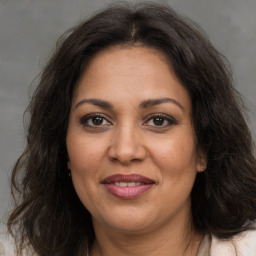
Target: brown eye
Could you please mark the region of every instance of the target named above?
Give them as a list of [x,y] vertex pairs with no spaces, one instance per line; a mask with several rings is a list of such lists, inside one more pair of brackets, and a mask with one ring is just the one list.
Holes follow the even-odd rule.
[[93,128],[93,127],[97,128],[98,127],[102,127],[107,126],[112,124],[104,117],[98,114],[91,114],[84,117],[80,120],[80,123],[84,126]]
[[165,120],[163,117],[157,117],[153,118],[152,122],[153,120],[154,125],[158,126],[162,126],[164,124]]
[[166,127],[176,124],[177,124],[177,121],[173,118],[172,117],[161,114],[159,114],[154,116],[153,116],[146,121],[145,124],[147,126],[163,128]]
[[103,124],[104,118],[103,118],[99,116],[95,116],[97,117],[92,117],[91,120],[92,124],[96,126],[101,125]]

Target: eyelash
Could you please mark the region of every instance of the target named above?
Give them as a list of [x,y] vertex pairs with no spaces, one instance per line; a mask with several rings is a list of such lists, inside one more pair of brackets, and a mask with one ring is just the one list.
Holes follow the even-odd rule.
[[[155,128],[163,128],[168,127],[172,125],[178,124],[178,122],[172,117],[162,114],[153,114],[144,118],[145,122],[142,123],[146,126],[149,126]],[[80,123],[84,126],[90,128],[101,128],[104,126],[113,124],[105,117],[105,116],[100,113],[92,113],[94,114],[89,114],[85,116],[80,119]],[[159,118],[164,119],[161,121],[166,122],[167,120],[167,124],[165,125],[150,125],[146,123],[149,123],[151,120],[152,122],[155,118]],[[97,125],[89,124],[88,123],[91,119],[91,122],[93,118],[97,118],[98,117],[102,118],[101,122],[107,122],[107,123],[102,125],[102,124]]]
[[[162,114],[158,113],[160,114],[152,114],[152,115],[145,118],[146,119],[145,123],[148,123],[151,119],[152,121],[156,118],[160,118],[163,119],[164,123],[166,120],[168,124],[163,126],[161,125],[157,126],[159,125],[151,126],[154,127],[163,128],[173,125],[178,124],[178,122],[172,117]],[[151,125],[146,125],[149,126]]]
[[100,113],[92,113],[94,114],[89,114],[85,116],[80,119],[80,123],[84,126],[94,128],[99,128],[102,126],[100,125],[93,125],[88,124],[88,121],[91,119],[99,117],[103,119],[103,121],[107,121],[109,126],[109,124],[111,124],[105,116]]

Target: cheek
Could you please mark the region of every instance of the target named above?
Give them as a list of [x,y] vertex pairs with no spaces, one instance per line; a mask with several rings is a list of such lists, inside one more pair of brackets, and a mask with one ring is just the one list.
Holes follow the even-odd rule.
[[70,136],[68,137],[67,138],[67,147],[69,158],[69,162],[70,168],[72,171],[76,171],[89,172],[96,168],[102,158],[105,154],[106,148],[104,145],[101,140],[97,140],[88,138],[80,137],[74,137]]
[[156,158],[157,164],[160,168],[161,172],[161,180],[163,187],[164,195],[166,195],[166,200],[171,200],[171,204],[177,204],[180,202],[185,202],[189,196],[191,192],[195,179],[196,175],[196,171],[197,155],[194,140],[190,138],[185,138],[183,139],[177,139],[171,140],[162,144],[157,152]]
[[69,135],[66,140],[69,159],[68,165],[71,171],[71,174],[74,187],[78,196],[86,208],[90,208],[92,198],[98,193],[97,192],[95,185],[99,179],[100,174],[99,171],[100,159],[103,155],[103,147],[100,147],[97,143],[93,143],[89,141],[82,136],[73,136]]
[[195,169],[197,156],[196,149],[196,147],[194,141],[191,137],[185,137],[181,138],[177,138],[166,140],[160,144],[158,145],[157,150],[155,150],[154,158],[158,163],[158,164],[163,166],[165,170],[166,169],[181,170],[189,168]]

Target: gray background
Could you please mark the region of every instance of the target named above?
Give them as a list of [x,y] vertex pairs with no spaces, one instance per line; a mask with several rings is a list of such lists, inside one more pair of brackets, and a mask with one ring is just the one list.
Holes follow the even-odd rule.
[[[0,129],[0,216],[1,228],[4,228],[4,224],[11,205],[10,200],[10,175],[13,164],[22,151],[24,144],[23,113],[28,103],[29,98],[36,84],[36,80],[32,83],[33,79],[38,75],[53,50],[57,38],[65,31],[95,11],[113,1],[101,0],[0,0]],[[256,97],[256,0],[169,0],[164,2],[168,2],[174,9],[195,21],[206,31],[214,45],[227,57],[232,64],[235,82],[239,91],[243,94],[247,105],[250,110],[251,123],[253,131],[256,132],[256,124],[255,117],[256,109],[255,105]]]

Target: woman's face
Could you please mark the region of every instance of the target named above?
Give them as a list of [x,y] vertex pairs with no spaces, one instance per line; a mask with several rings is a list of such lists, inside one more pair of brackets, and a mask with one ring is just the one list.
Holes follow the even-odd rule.
[[163,225],[174,225],[189,220],[191,212],[190,194],[197,172],[203,171],[205,162],[197,147],[196,138],[192,122],[191,100],[186,90],[180,83],[161,52],[145,47],[120,47],[116,46],[101,52],[93,58],[85,70],[74,94],[66,140],[69,159],[67,167],[71,170],[74,187],[81,201],[91,214],[95,227],[103,227],[125,232],[147,232]]

